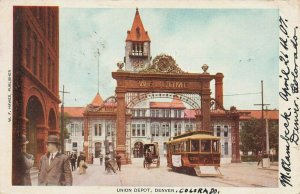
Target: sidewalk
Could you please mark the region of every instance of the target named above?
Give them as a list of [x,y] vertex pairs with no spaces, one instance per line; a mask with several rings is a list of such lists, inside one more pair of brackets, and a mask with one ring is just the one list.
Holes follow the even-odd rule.
[[84,185],[87,186],[121,186],[121,183],[120,176],[122,172],[117,171],[117,175],[112,172],[111,171],[108,175],[106,171],[105,172],[104,161],[102,166],[100,166],[100,161],[96,159],[95,161],[94,159],[94,164],[88,164],[88,167],[86,171],[86,174],[79,175],[79,169],[76,169],[76,171],[73,171],[72,176],[73,174],[73,185],[76,186]]
[[[132,158],[132,164],[126,165],[122,165],[121,170],[123,171],[117,171],[117,174],[111,173],[107,174],[104,169],[104,163],[101,167],[99,159],[95,159],[93,164],[88,164],[86,174],[79,175],[79,169],[73,172],[72,171],[73,179],[73,186],[144,186],[163,187],[167,186],[172,187],[184,186],[188,187],[195,186],[205,186],[214,187],[218,186],[225,187],[278,187],[278,166],[273,165],[268,169],[259,167],[256,162],[230,163],[221,165],[220,170],[223,175],[222,177],[202,177],[192,176],[182,172],[176,172],[167,167],[166,160],[165,158],[161,158],[161,164],[158,168],[156,165],[151,165],[149,169],[143,167],[143,158]],[[32,181],[33,185],[37,185],[37,178]]]
[[[80,175],[79,172],[79,168],[72,172],[73,180],[73,186],[78,186],[82,185],[91,186],[120,186],[121,184],[120,176],[122,172],[117,171],[117,175],[112,172],[108,174],[105,172],[104,165],[104,161],[102,166],[100,166],[100,161],[96,159],[95,159],[93,164],[88,164],[88,167],[85,174]],[[37,176],[33,178],[32,179],[32,183],[33,187],[38,185],[38,181]]]

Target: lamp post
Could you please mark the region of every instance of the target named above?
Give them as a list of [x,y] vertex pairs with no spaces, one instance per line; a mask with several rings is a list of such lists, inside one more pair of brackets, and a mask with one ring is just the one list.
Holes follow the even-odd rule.
[[112,157],[115,158],[115,148],[114,143],[115,139],[114,135],[115,137],[115,132],[113,126],[112,128],[112,153],[113,151]]
[[61,126],[60,133],[61,145],[62,153],[64,153],[64,145],[65,147],[64,142],[64,95],[65,93],[69,93],[71,92],[67,92],[64,90],[64,86],[63,84],[63,89],[62,91],[58,91],[62,93],[62,98],[61,113]]

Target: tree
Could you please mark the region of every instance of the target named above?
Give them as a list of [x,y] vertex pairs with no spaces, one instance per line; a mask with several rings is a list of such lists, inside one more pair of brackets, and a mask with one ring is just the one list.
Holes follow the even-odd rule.
[[240,132],[240,136],[241,144],[240,149],[244,152],[253,151],[251,152],[256,154],[260,151],[262,151],[262,136],[263,138],[261,127],[261,121],[257,119],[252,119],[243,123],[242,128]]
[[[70,123],[70,118],[68,114],[69,113],[64,113],[64,131],[63,129],[64,133],[64,139],[69,139],[70,135],[70,132],[68,130],[66,126]],[[61,113],[59,113],[59,127],[61,130]]]
[[[252,151],[252,153],[257,154],[260,150],[261,152],[263,148],[262,144],[266,142],[264,138],[266,134],[265,133],[265,129],[262,129],[261,123],[261,119],[252,119],[245,122],[243,122],[242,128],[240,132],[240,136],[241,144],[240,149],[244,152]],[[275,149],[277,154],[278,152],[278,121],[269,121],[269,144],[270,149]]]
[[275,149],[276,151],[276,155],[278,155],[279,147],[279,129],[278,120],[276,121],[270,121],[269,124],[269,141],[270,149]]

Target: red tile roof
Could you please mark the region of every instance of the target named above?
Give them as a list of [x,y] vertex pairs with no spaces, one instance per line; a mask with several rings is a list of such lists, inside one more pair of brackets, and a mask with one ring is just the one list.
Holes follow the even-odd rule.
[[67,114],[69,117],[76,118],[83,117],[83,113],[85,109],[85,107],[64,107],[64,111],[66,115]]
[[195,118],[196,112],[194,109],[185,109],[184,112],[184,118]]
[[150,108],[170,108],[170,102],[150,102]]
[[[247,120],[252,118],[259,119],[261,118],[261,110],[238,110],[238,111],[240,114],[240,120]],[[70,117],[76,118],[83,117],[83,113],[85,109],[85,107],[66,107],[65,106],[64,111]],[[266,111],[264,116],[266,119],[266,117],[271,120],[278,120],[279,118],[279,111],[277,110],[268,110],[270,111]],[[169,102],[150,102],[150,107],[153,108],[171,108],[170,105],[172,104]],[[184,112],[184,118],[195,118],[196,112],[194,109],[185,109]],[[115,107],[116,105],[117,104],[110,103],[105,105],[106,106],[111,106]]]
[[[238,110],[238,111],[240,114],[240,120],[247,120],[251,118],[260,119],[261,119],[261,110]],[[264,118],[267,118],[271,120],[279,120],[279,110],[269,110],[264,112]]]
[[185,108],[185,106],[181,100],[178,98],[180,97],[174,96],[173,100],[171,102],[171,108],[175,107],[178,108]]
[[184,109],[186,108],[182,101],[176,96],[174,96],[173,100],[170,102],[150,102],[150,108],[171,108],[180,109]]
[[150,42],[150,39],[148,35],[147,31],[145,31],[143,24],[140,17],[138,9],[136,9],[135,17],[133,23],[131,30],[127,32],[127,36],[126,41],[146,42]]
[[98,107],[102,105],[103,104],[103,100],[99,93],[97,93],[93,100],[91,104],[94,106],[98,106]]
[[[261,119],[261,110],[238,110],[238,111],[240,114],[240,120],[248,120],[252,118],[259,119]],[[277,110],[267,110],[269,111],[265,111],[264,118],[267,118],[271,120],[279,120],[279,111]],[[184,112],[185,118],[195,118],[196,112],[194,109],[185,109]],[[212,114],[216,113],[214,112],[210,113]]]

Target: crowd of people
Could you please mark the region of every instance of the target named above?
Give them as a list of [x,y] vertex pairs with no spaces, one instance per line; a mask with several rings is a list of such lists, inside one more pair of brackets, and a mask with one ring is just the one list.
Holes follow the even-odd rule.
[[[81,151],[78,157],[76,152],[69,153],[66,155],[60,152],[59,149],[60,144],[57,135],[49,135],[47,142],[47,152],[40,159],[38,166],[38,185],[45,186],[72,186],[73,180],[72,171],[78,170],[79,175],[85,174],[88,167],[86,160],[85,154]],[[31,180],[30,173],[30,169],[34,166],[35,160],[34,156],[26,152],[26,146],[29,142],[24,134],[21,136],[20,143],[20,154],[17,158],[19,164],[18,167],[22,175],[19,179],[19,185],[32,185]],[[112,170],[115,174],[117,170],[121,171],[121,156],[117,152],[114,157],[110,157],[110,153],[106,153],[105,158],[101,152],[99,155],[100,165],[101,167],[103,164],[103,160],[104,158],[105,169],[108,174]],[[95,163],[94,162],[94,157],[91,153],[90,160],[91,164]],[[115,162],[118,167],[114,167]]]

